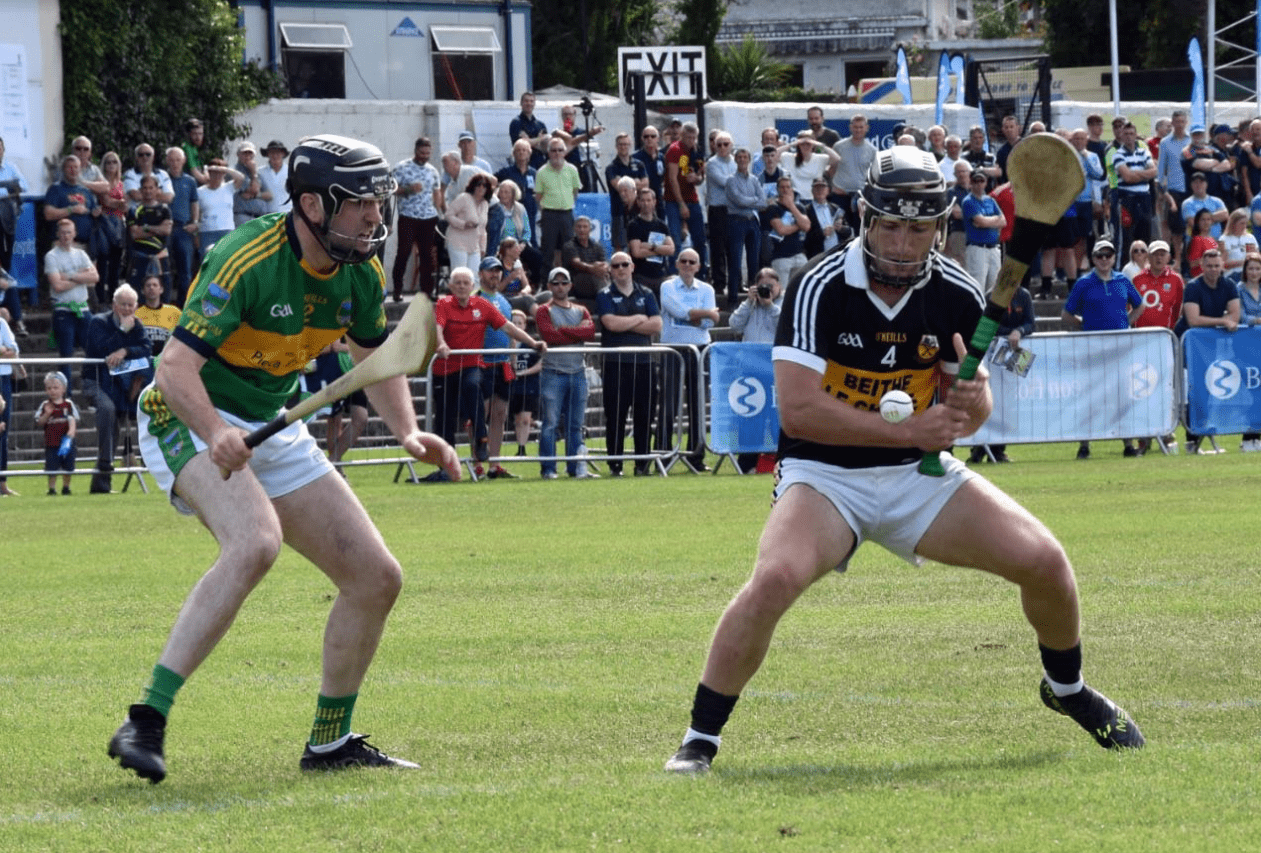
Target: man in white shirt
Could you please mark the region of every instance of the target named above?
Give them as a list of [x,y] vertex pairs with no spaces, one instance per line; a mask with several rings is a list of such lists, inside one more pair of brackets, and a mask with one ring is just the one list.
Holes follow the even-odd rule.
[[674,358],[663,361],[662,380],[662,408],[657,437],[657,450],[672,450],[674,435],[678,432],[677,419],[680,413],[680,380],[682,384],[683,401],[688,411],[688,433],[682,458],[689,468],[698,472],[707,471],[703,433],[703,405],[700,400],[699,365],[694,347],[704,347],[712,341],[709,330],[720,320],[713,287],[695,277],[700,267],[699,253],[692,249],[684,249],[677,258],[678,274],[661,283],[661,310],[663,321],[660,342],[674,347],[681,355],[682,369]]
[[173,188],[169,176],[163,169],[156,167],[154,149],[146,143],[141,143],[134,148],[134,167],[123,174],[123,187],[126,194],[133,204],[140,202],[140,190],[141,180],[145,175],[152,174],[158,179],[158,201],[168,205],[174,198]]

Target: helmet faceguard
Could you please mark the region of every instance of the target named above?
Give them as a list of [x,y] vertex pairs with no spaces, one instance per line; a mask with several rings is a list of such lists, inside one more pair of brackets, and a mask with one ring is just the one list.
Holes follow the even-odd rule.
[[[894,288],[909,288],[922,280],[928,272],[930,251],[944,243],[949,214],[954,202],[935,159],[930,153],[910,146],[896,146],[878,153],[870,168],[867,183],[861,191],[861,228],[860,239],[869,277],[873,281]],[[937,236],[932,247],[920,257],[911,260],[883,257],[871,246],[872,226],[881,218],[915,222],[928,221],[936,223]],[[888,267],[894,267],[899,272],[889,272]]]
[[[372,258],[388,237],[393,208],[392,203],[397,184],[381,151],[371,144],[340,136],[324,134],[306,138],[296,146],[289,159],[289,176],[286,188],[294,202],[294,211],[318,239],[328,256],[337,263],[356,264],[365,262]],[[341,210],[344,203],[353,200],[376,200],[382,204],[382,220],[367,238],[333,231],[331,223]],[[313,223],[302,208],[300,198],[303,193],[314,193],[320,197],[324,214],[322,224]],[[366,240],[366,251],[359,247]]]

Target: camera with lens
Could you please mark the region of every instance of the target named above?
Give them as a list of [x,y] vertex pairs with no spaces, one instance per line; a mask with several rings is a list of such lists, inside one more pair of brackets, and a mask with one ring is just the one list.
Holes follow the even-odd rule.
[[764,284],[758,284],[756,288],[757,296],[762,299],[770,299],[772,294],[771,286]]
[[589,97],[589,96],[584,95],[579,103],[579,107],[583,115],[588,117],[592,115],[595,109],[593,104]]

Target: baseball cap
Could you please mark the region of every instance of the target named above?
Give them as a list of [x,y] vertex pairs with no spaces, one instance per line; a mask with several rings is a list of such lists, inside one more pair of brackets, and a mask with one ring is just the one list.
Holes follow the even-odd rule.
[[1149,254],[1161,251],[1170,252],[1170,245],[1164,240],[1154,240],[1149,245]]
[[498,269],[502,270],[503,266],[500,260],[495,256],[487,256],[480,261],[479,270],[483,271],[493,269]]
[[1104,252],[1111,252],[1115,255],[1115,248],[1112,242],[1105,240],[1098,240],[1095,244],[1091,255],[1098,255]]
[[1203,181],[1207,181],[1207,177],[1206,174],[1200,171],[1192,173],[1190,180],[1194,181],[1197,180]]
[[1205,133],[1207,128],[1202,124],[1194,124],[1190,129],[1191,134],[1201,133]]
[[984,171],[978,169],[970,173],[970,181],[974,182],[981,181],[987,181],[988,177]]
[[1216,136],[1220,134],[1225,134],[1234,135],[1234,130],[1229,124],[1221,123],[1213,126],[1212,135]]
[[817,177],[812,180],[811,185],[814,186],[828,186],[828,182],[825,178]]
[[548,282],[550,283],[555,281],[558,279],[562,279],[567,283],[572,281],[569,271],[564,267],[558,267],[553,268],[548,275]]
[[248,152],[253,153],[257,153],[257,149],[255,145],[248,141],[240,143],[237,149],[237,154]]
[[475,140],[474,134],[471,131],[465,130],[461,131],[458,137],[458,141]]

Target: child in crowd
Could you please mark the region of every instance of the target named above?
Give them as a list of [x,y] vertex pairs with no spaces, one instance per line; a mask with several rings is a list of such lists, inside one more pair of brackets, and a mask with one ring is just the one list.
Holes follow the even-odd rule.
[[44,429],[45,443],[45,470],[48,476],[48,495],[56,495],[56,474],[63,471],[61,495],[71,495],[70,482],[71,472],[75,471],[76,453],[74,442],[79,414],[74,402],[66,398],[67,382],[65,375],[58,371],[45,374],[44,382],[47,398],[41,405],[36,416],[36,425]]
[[[516,456],[525,456],[533,421],[533,412],[538,409],[539,377],[542,367],[540,356],[536,350],[528,347],[520,346],[519,351],[514,354],[513,363],[515,377],[510,386],[509,414],[514,420],[514,430],[517,442]],[[513,309],[511,319],[519,329],[526,330],[528,319],[524,310]]]

